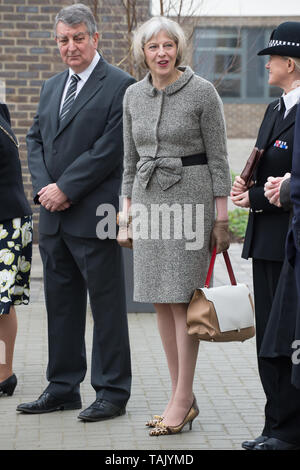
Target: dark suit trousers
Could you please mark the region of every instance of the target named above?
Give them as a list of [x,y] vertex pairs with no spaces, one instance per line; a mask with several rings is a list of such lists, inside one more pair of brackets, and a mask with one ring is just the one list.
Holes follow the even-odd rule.
[[263,383],[266,395],[268,396],[269,402],[268,408],[269,414],[266,418],[265,427],[263,434],[272,437],[279,439],[286,442],[300,446],[300,390],[295,387],[291,384],[292,364],[291,357],[281,357],[272,358],[260,358],[261,369],[263,372]]
[[[253,279],[255,308],[256,330],[256,336],[257,356],[259,353],[271,309],[283,262],[253,259]],[[268,436],[269,434],[269,430],[276,421],[276,410],[273,405],[274,403],[271,396],[268,381],[269,374],[272,374],[269,363],[263,360],[258,355],[258,369],[263,388],[267,399],[265,408],[266,424],[262,434]]]
[[88,291],[94,323],[91,372],[91,382],[98,398],[103,398],[119,406],[125,405],[130,395],[131,379],[131,369],[123,268],[121,249],[115,240],[104,240],[74,237],[61,231],[54,235],[40,234],[40,249],[44,270],[45,295],[48,318],[49,356],[47,376],[50,383],[47,390],[55,396],[60,397],[78,398],[80,385],[85,376],[87,367],[84,335],[85,335],[87,296]]

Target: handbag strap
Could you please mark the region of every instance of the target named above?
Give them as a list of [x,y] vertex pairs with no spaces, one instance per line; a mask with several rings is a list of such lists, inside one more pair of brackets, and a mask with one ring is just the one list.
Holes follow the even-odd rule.
[[[237,283],[234,275],[233,270],[229,256],[227,250],[223,252],[223,255],[227,269],[232,286],[233,285],[237,285]],[[212,254],[208,271],[204,287],[208,288],[211,280],[212,275],[216,257],[216,247],[214,247]]]

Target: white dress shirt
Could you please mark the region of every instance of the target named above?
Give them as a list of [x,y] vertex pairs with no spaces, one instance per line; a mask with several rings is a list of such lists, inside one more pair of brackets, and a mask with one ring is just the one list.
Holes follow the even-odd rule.
[[80,79],[77,84],[76,94],[75,95],[75,100],[78,95],[78,94],[85,84],[96,66],[100,60],[100,56],[98,52],[96,52],[94,57],[91,63],[90,64],[83,72],[77,73],[70,68],[69,69],[69,76],[64,89],[60,106],[60,111],[61,111],[69,85],[71,80],[71,76],[76,73],[80,78]]
[[290,93],[284,94],[282,95],[286,109],[285,113],[284,118],[286,118],[290,111],[295,105],[299,103],[300,99],[300,86],[297,87],[289,92]]

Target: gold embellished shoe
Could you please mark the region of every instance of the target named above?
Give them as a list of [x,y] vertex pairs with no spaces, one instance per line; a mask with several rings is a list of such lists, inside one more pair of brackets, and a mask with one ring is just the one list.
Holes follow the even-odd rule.
[[195,397],[192,405],[186,416],[180,425],[176,426],[167,426],[161,421],[156,424],[156,425],[149,433],[150,436],[155,436],[175,434],[180,433],[186,424],[189,424],[189,430],[191,430],[193,421],[198,415],[199,414],[199,410],[197,404]]
[[163,420],[163,416],[158,415],[154,415],[152,419],[146,422],[145,425],[148,427],[154,427],[160,422]]

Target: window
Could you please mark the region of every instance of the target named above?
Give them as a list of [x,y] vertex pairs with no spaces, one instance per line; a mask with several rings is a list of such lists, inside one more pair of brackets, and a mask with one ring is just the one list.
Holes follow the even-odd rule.
[[265,67],[269,56],[257,56],[257,52],[267,46],[272,29],[252,28],[196,28],[194,34],[194,68],[195,72],[213,83],[216,87],[224,102],[242,102],[246,103],[269,102],[275,97],[279,97],[283,92],[278,88],[269,86],[268,81],[268,73]]

